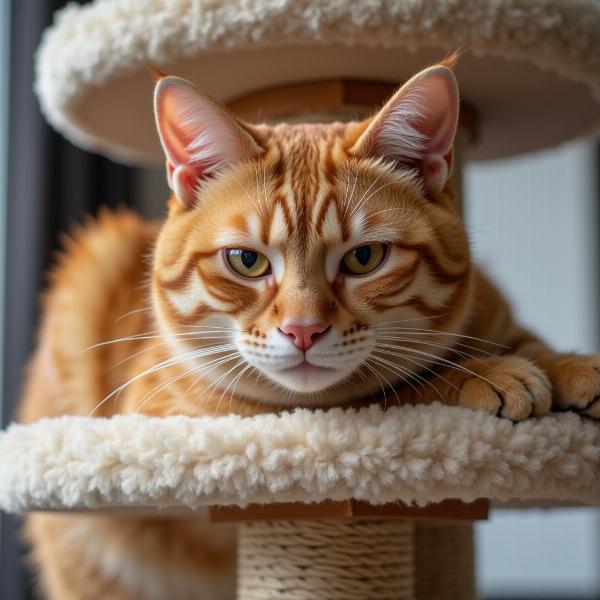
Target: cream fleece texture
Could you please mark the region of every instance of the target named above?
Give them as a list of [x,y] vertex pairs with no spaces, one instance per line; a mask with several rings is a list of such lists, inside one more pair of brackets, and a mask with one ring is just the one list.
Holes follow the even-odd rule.
[[515,425],[484,413],[434,404],[429,406],[351,410],[312,411],[301,409],[288,413],[250,417],[192,418],[181,416],[154,418],[138,415],[118,415],[109,419],[68,416],[43,420],[30,425],[13,425],[0,435],[0,508],[14,512],[35,508],[58,508],[118,506],[197,507],[214,504],[238,504],[356,498],[378,504],[397,500],[422,504],[453,498],[469,501],[483,497],[499,500],[524,499],[547,499],[600,504],[600,425],[572,414],[556,414]]

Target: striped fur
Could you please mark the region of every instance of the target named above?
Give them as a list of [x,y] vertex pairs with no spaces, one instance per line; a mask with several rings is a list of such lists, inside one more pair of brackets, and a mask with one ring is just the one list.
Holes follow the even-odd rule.
[[[359,368],[373,352],[378,324],[402,320],[414,326],[459,331],[468,316],[473,284],[467,240],[450,185],[434,202],[424,201],[420,181],[411,170],[399,170],[381,159],[359,158],[349,154],[360,128],[355,125],[281,125],[271,129],[257,129],[265,151],[260,157],[230,169],[222,177],[206,182],[195,205],[190,211],[173,198],[169,217],[158,239],[154,260],[153,301],[159,325],[166,336],[182,324],[235,328],[229,339],[237,345],[245,364],[255,367],[240,377],[237,392],[254,400],[278,403],[289,389],[289,402],[295,404],[339,402],[376,393],[381,388],[378,378],[364,377]],[[331,370],[311,374],[310,381],[300,380],[288,371],[302,356],[277,328],[287,320],[326,323],[331,329],[306,353],[308,359]],[[378,241],[388,244],[388,257],[376,273],[363,277],[348,277],[338,272],[343,253],[361,244]],[[222,251],[224,247],[248,247],[266,254],[273,267],[273,276],[254,281],[235,276],[226,266]],[[196,349],[198,340],[171,339],[174,352]],[[233,364],[227,362],[206,377],[214,382]],[[410,368],[410,363],[399,361],[402,368]]]

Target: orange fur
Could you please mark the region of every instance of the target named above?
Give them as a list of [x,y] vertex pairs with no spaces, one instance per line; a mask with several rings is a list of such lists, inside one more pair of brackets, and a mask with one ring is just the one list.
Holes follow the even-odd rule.
[[[129,213],[105,214],[70,238],[51,278],[37,349],[31,363],[20,415],[23,422],[64,414],[108,416],[117,413],[215,415],[233,412],[249,415],[296,405],[357,405],[369,402],[444,402],[485,410],[516,421],[548,412],[553,398],[555,407],[600,417],[600,358],[556,354],[514,322],[505,300],[473,264],[454,189],[449,182],[435,198],[427,197],[416,172],[384,160],[352,153],[367,124],[361,123],[323,125],[279,125],[275,127],[239,125],[252,140],[253,155],[202,181],[195,204],[171,198],[166,221],[148,225]],[[61,600],[92,598],[230,598],[235,543],[228,529],[215,535],[201,518],[192,523],[111,517],[37,514],[27,518],[27,530],[46,595]],[[286,323],[321,323],[327,328],[305,357],[325,347],[313,362],[335,361],[326,383],[313,390],[301,376],[286,389],[287,370],[271,366],[272,355],[294,345],[279,329]],[[345,275],[337,268],[345,251],[369,242],[386,243],[387,255],[381,268],[362,278]],[[222,248],[250,248],[269,254],[273,275],[254,281],[239,278],[226,265]]]

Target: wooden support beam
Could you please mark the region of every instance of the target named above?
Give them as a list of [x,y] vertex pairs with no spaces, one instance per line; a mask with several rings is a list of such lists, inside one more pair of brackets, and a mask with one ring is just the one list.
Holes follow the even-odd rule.
[[[228,102],[228,108],[242,120],[253,123],[266,121],[270,122],[315,120],[319,117],[330,115],[339,120],[350,120],[363,119],[382,106],[399,87],[399,83],[386,81],[345,79],[341,78],[329,80],[314,81],[285,85],[259,90]],[[479,115],[471,105],[463,100],[461,104],[460,123],[467,135],[469,145],[477,140],[479,127]],[[311,114],[317,118],[310,119]]]
[[389,503],[381,505],[373,505],[360,500],[330,501],[308,504],[298,502],[290,503],[252,504],[244,508],[236,506],[214,506],[209,509],[212,522],[229,522],[319,520],[411,520],[442,523],[465,523],[487,519],[489,510],[489,500],[480,499],[468,504],[458,500],[448,500],[422,507],[408,505],[401,503]]

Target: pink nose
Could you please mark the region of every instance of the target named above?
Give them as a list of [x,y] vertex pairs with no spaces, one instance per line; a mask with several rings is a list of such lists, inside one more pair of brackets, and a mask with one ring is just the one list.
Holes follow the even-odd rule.
[[286,323],[279,328],[281,332],[293,338],[295,346],[301,350],[306,351],[313,346],[317,338],[329,329],[329,327],[321,323],[315,323],[306,325],[291,323]]

